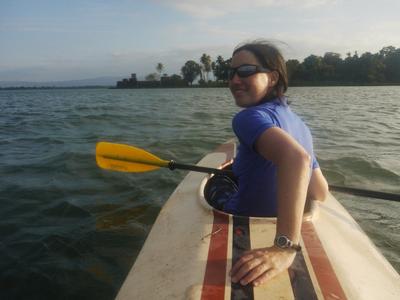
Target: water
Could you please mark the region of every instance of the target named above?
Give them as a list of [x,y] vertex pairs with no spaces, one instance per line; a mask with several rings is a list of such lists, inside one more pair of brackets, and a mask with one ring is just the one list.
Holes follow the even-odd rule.
[[[59,299],[113,299],[136,257],[162,205],[186,173],[182,171],[161,170],[142,174],[129,174],[105,171],[96,166],[94,154],[96,141],[107,141],[132,144],[143,148],[163,158],[186,163],[195,163],[219,144],[233,136],[230,120],[237,110],[227,89],[181,89],[125,90],[96,89],[92,90],[58,90],[0,91],[0,294],[0,298]],[[322,87],[318,88],[293,88],[289,91],[292,107],[309,125],[314,136],[316,152],[323,170],[331,184],[355,186],[374,190],[400,193],[400,87]],[[350,212],[396,269],[400,272],[400,203],[338,194],[334,194]]]

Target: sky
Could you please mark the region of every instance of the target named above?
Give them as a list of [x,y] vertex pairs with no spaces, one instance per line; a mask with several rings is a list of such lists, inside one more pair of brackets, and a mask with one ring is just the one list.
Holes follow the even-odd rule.
[[127,77],[136,72],[139,78],[156,71],[156,64],[160,62],[164,65],[164,74],[180,74],[180,69],[188,59],[198,61],[203,53],[209,54],[214,61],[218,55],[229,59],[234,47],[240,43],[257,39],[265,39],[275,42],[284,54],[285,58],[302,60],[312,54],[323,56],[325,52],[336,52],[345,57],[347,53],[377,52],[385,46],[400,47],[400,0],[394,0],[239,0],[150,0],[144,1],[123,0],[0,0],[0,81],[55,81],[92,78],[106,76]]

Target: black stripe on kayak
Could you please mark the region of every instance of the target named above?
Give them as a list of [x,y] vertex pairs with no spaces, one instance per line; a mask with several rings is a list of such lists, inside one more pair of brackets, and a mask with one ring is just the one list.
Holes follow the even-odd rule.
[[[250,239],[249,218],[245,217],[239,217],[233,216],[233,228],[232,232],[233,236],[232,241],[232,266],[237,262],[244,252],[250,250]],[[231,286],[231,300],[254,299],[253,288],[251,284],[243,286],[239,283],[233,283],[232,281]]]
[[295,299],[318,300],[318,298],[313,284],[302,252],[298,252],[292,265],[288,270],[293,291]]

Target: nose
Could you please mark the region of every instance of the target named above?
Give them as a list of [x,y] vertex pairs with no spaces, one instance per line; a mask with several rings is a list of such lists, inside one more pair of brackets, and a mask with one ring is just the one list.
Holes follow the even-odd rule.
[[238,76],[236,72],[235,73],[232,79],[229,80],[233,83],[239,83],[241,80],[239,76]]

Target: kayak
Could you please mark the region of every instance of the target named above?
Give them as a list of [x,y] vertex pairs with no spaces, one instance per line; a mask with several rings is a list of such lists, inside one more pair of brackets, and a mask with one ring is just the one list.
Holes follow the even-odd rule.
[[[263,285],[256,287],[231,283],[229,274],[232,264],[246,250],[271,246],[275,236],[276,218],[267,218],[235,216],[217,210],[210,206],[204,197],[204,188],[211,175],[194,172],[189,172],[167,201],[161,210],[134,264],[117,295],[117,299],[305,299],[399,299],[400,291],[400,276],[374,245],[356,222],[331,193],[325,201],[310,201],[306,205],[301,232],[301,242],[302,250],[298,252],[291,267]],[[197,165],[220,168],[230,163],[235,156],[236,146],[234,141],[229,141],[204,157]]]

